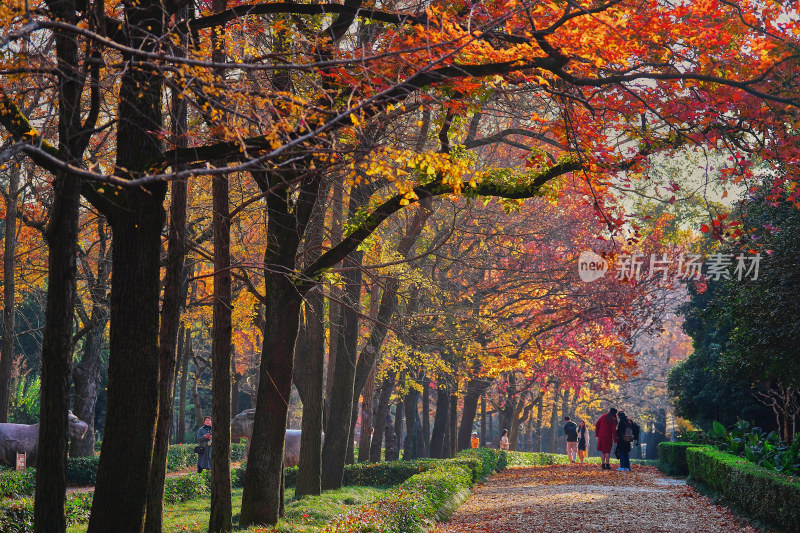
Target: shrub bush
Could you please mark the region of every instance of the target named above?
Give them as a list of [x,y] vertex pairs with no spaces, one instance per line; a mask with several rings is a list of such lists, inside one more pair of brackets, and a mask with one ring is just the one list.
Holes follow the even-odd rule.
[[28,469],[21,471],[9,470],[0,472],[0,498],[6,497],[15,498],[34,494],[35,486],[35,469]]
[[455,460],[458,461],[462,459],[476,459],[479,463],[474,471],[475,481],[483,481],[491,474],[505,469],[508,464],[509,452],[488,448],[478,448],[465,450],[459,453]]
[[663,472],[669,475],[689,475],[686,452],[690,448],[701,447],[704,445],[687,442],[661,442],[658,446],[658,453],[659,459],[658,468]]
[[78,457],[76,458],[68,457],[66,464],[66,478],[68,484],[78,486],[91,486],[95,484],[97,470],[99,462],[99,456],[90,456],[88,457]]
[[443,519],[457,504],[472,484],[473,474],[465,465],[452,461],[446,461],[435,467],[413,476],[400,485],[388,491],[384,497],[372,503],[360,507],[335,520],[327,530],[338,533],[356,533],[421,532],[433,519]]
[[800,480],[773,472],[741,458],[707,447],[695,447],[686,450],[688,470],[693,480],[704,483],[727,498],[735,505],[756,518],[784,531],[800,531]]
[[193,473],[166,478],[164,493],[164,501],[172,504],[190,500],[210,495],[210,476],[208,470],[200,474]]
[[545,466],[561,464],[569,464],[568,455],[537,452],[524,452],[508,451],[507,454],[507,460],[508,466]]
[[[21,499],[4,499],[0,505],[0,530],[4,533],[33,533],[33,518],[34,514],[33,507],[34,503],[32,498],[23,498]],[[92,503],[93,496],[92,492],[69,494],[66,499],[66,516],[68,525],[71,525],[88,521]]]

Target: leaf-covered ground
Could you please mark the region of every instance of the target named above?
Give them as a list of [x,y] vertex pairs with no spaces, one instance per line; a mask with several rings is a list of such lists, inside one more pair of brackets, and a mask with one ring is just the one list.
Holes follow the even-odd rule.
[[597,465],[558,465],[543,467],[510,468],[494,476],[483,485],[477,486],[469,499],[461,506],[448,523],[440,524],[434,533],[499,532],[582,532],[613,531],[688,533],[703,532],[758,531],[743,523],[726,508],[713,504],[710,500],[682,482],[663,476],[655,467],[634,465],[631,472],[604,471]]

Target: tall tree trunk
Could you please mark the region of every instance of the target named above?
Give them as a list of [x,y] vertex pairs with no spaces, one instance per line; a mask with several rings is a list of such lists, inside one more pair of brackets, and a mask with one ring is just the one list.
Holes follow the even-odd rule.
[[374,416],[375,424],[370,450],[370,462],[377,462],[381,461],[381,448],[385,433],[391,429],[391,422],[389,413],[391,393],[394,387],[395,377],[395,372],[390,369],[381,385],[379,390],[377,403]]
[[486,447],[486,398],[484,393],[481,397],[480,410],[481,408],[480,423],[480,447]]
[[[355,378],[359,320],[358,313],[360,306],[362,273],[361,267],[364,252],[356,251],[343,263],[348,267],[343,275],[344,283],[344,291],[342,297],[345,304],[342,309],[342,329],[338,336],[333,384],[331,389],[329,417],[326,424],[326,436],[322,452],[322,490],[341,488],[349,441],[353,439],[350,433],[353,404],[353,391]],[[360,204],[351,198],[351,212],[355,212]]]
[[556,382],[551,390],[553,397],[550,424],[550,429],[548,449],[547,452],[552,453],[558,453],[557,443],[558,434],[557,427],[559,426],[558,421],[558,403],[560,395],[559,389],[560,383]]
[[[76,265],[81,179],[70,174],[68,170],[57,171],[54,179],[51,217],[45,234],[48,245],[48,287],[41,360],[40,416],[34,508],[34,530],[38,533],[59,533],[66,529],[65,512],[67,433],[67,411],[69,407],[69,383],[73,348],[72,327],[76,286]],[[57,62],[59,155],[63,161],[73,164],[80,159],[86,146],[85,142],[80,141],[82,130],[80,101],[84,83],[79,68],[79,43],[73,34],[56,29],[55,38]],[[54,14],[68,24],[75,24],[77,17],[75,0],[62,2],[48,2]],[[12,351],[2,356],[8,363]]]
[[55,179],[55,189],[51,219],[46,234],[49,247],[48,262],[48,291],[42,351],[40,416],[34,509],[34,524],[36,533],[46,533],[66,531],[65,510],[67,435],[67,412],[69,401],[70,364],[73,350],[72,333],[76,270],[76,250],[78,231],[78,214],[80,195],[80,179],[60,172]]
[[398,460],[400,457],[400,453],[404,440],[403,428],[404,414],[404,408],[402,399],[399,399],[396,405],[395,410],[394,427],[393,425],[394,433],[394,448],[391,460]]
[[89,283],[92,306],[89,330],[86,335],[81,362],[73,368],[74,402],[73,413],[89,426],[83,438],[72,438],[70,445],[70,457],[86,457],[94,455],[95,433],[94,428],[96,404],[99,392],[102,363],[101,358],[105,330],[109,320],[107,295],[110,270],[110,263],[108,255],[108,240],[104,218],[99,218],[97,223],[98,239],[98,263],[96,275],[92,275],[88,260],[82,258],[82,265]]
[[424,456],[429,458],[430,454],[430,381],[428,377],[424,375],[422,382],[423,387],[422,402],[422,430],[424,449]]
[[176,441],[180,444],[186,442],[186,399],[188,370],[189,352],[191,349],[191,328],[185,329],[185,338],[182,353],[178,355],[182,358],[179,392],[177,435]]
[[94,455],[95,434],[94,429],[95,410],[100,387],[101,357],[105,330],[109,320],[107,296],[109,273],[107,238],[105,230],[105,221],[101,218],[98,222],[98,261],[97,274],[92,277],[87,260],[83,262],[90,288],[92,307],[89,330],[86,335],[81,361],[73,370],[74,394],[74,414],[89,425],[87,431],[83,438],[72,438],[70,445],[70,457],[88,457]]
[[[212,180],[214,251],[214,292],[213,315],[212,356],[212,406],[213,428],[213,451],[211,459],[211,509],[209,523],[209,533],[228,532],[232,530],[232,513],[230,467],[231,378],[231,352],[232,332],[231,311],[232,307],[230,259],[230,225],[228,180],[227,176],[215,175]],[[215,12],[224,9],[225,3],[215,0]]]
[[[342,292],[338,285],[330,286],[329,295],[329,349],[325,382],[325,415],[324,419],[326,426],[330,413],[331,392],[333,386],[338,344],[336,333],[343,327],[340,322],[342,310],[340,302],[342,298]],[[331,205],[332,217],[330,235],[331,242],[341,242],[342,235],[343,186],[333,185]]]
[[[321,491],[321,463],[323,419],[324,405],[323,400],[325,343],[324,316],[324,298],[321,287],[310,291],[305,300],[304,337],[298,340],[295,356],[295,383],[303,405],[302,427],[298,476],[294,497],[300,498],[306,495],[319,495]],[[320,198],[314,208],[307,231],[304,262],[307,266],[319,257],[324,235],[325,203],[327,192],[320,191]],[[303,350],[298,347],[303,340]]]
[[[160,182],[121,191],[112,201],[97,199],[113,230],[110,338],[106,422],[88,533],[101,533],[111,531],[140,533],[144,527],[148,484],[158,410],[159,392],[159,315],[161,234],[165,219],[163,204],[167,183]],[[163,129],[162,94],[162,78],[138,57],[122,57],[130,65],[121,79],[117,123],[117,168],[141,172],[149,162],[157,159],[162,152],[157,132]],[[148,32],[131,34],[129,41],[132,49],[152,51],[156,43],[150,36],[162,34],[162,2],[146,0],[125,6],[124,18],[133,28],[149,28]]]
[[[185,299],[184,290],[184,265],[186,242],[187,185],[185,180],[173,180],[171,186],[170,217],[168,235],[168,244],[159,336],[158,358],[159,362],[159,407],[148,491],[145,533],[158,533],[162,532],[164,489],[173,410],[175,369],[178,354],[177,350],[181,308]],[[178,97],[178,91],[172,91],[172,134],[174,143],[179,147],[186,147],[187,111],[185,100]],[[183,170],[183,165],[176,165],[175,171]]]
[[388,408],[385,420],[385,461],[394,461],[398,459],[399,455],[399,449],[397,444],[398,438],[396,427],[397,413],[395,413],[395,418],[393,422],[390,410]]
[[537,413],[536,420],[535,433],[536,445],[534,451],[541,452],[542,450],[543,435],[542,434],[543,428],[544,398],[544,394],[540,394],[540,395],[536,403],[537,407]]
[[17,215],[18,211],[17,200],[19,185],[19,168],[14,164],[9,173],[9,188],[6,200],[6,212],[4,234],[3,269],[3,313],[2,346],[0,350],[0,423],[8,423],[8,413],[11,382],[11,374],[14,350],[15,330],[15,319],[14,315],[15,307],[15,275],[16,233]]
[[264,257],[266,302],[263,341],[252,443],[249,450],[240,517],[240,528],[256,524],[275,525],[283,507],[283,477],[285,434],[293,374],[294,350],[299,328],[301,306],[303,295],[291,274],[295,271],[297,251],[315,203],[318,199],[319,176],[309,174],[303,181],[294,209],[290,209],[288,191],[284,176],[269,176],[272,180],[268,183],[262,175],[255,174],[267,198],[268,215],[267,230],[267,246]]
[[417,402],[419,393],[415,388],[409,387],[408,392],[404,400],[406,427],[406,435],[403,442],[404,446],[404,451],[403,460],[409,460],[416,459],[418,455],[417,445]]
[[449,403],[448,431],[449,435],[449,445],[447,457],[453,458],[457,453],[458,435],[458,397],[456,392],[452,392]]
[[458,435],[458,450],[470,449],[471,445],[470,440],[474,422],[478,407],[478,403],[481,397],[490,384],[487,380],[479,378],[472,378],[467,384],[467,389],[464,397],[461,422]]
[[361,410],[361,421],[358,462],[368,462],[370,457],[373,423],[372,415],[374,406],[373,402],[375,395],[375,365],[373,365],[366,384],[364,388]]
[[447,387],[440,384],[437,388],[436,410],[434,420],[431,437],[430,452],[430,457],[435,458],[443,458],[446,456],[445,449],[446,447],[445,438],[447,431],[449,412],[450,393]]

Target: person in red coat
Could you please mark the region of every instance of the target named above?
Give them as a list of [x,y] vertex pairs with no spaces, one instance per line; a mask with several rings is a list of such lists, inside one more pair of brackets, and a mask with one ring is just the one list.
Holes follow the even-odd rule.
[[602,415],[595,424],[595,429],[597,444],[597,449],[601,454],[602,469],[606,469],[610,470],[610,454],[612,450],[613,444],[617,442],[617,434],[616,430],[617,422],[616,416],[617,412],[616,408],[611,408],[608,413]]

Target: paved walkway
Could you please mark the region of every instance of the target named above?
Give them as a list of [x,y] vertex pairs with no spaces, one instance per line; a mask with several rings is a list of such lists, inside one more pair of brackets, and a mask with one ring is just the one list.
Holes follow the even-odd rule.
[[597,465],[560,465],[545,467],[510,468],[492,477],[486,484],[475,487],[473,493],[447,523],[440,524],[434,531],[438,533],[496,532],[556,532],[561,533],[606,531],[683,533],[744,531],[755,533],[756,529],[741,523],[728,509],[716,505],[682,481],[663,476],[655,467],[634,465],[631,472],[604,471]]

